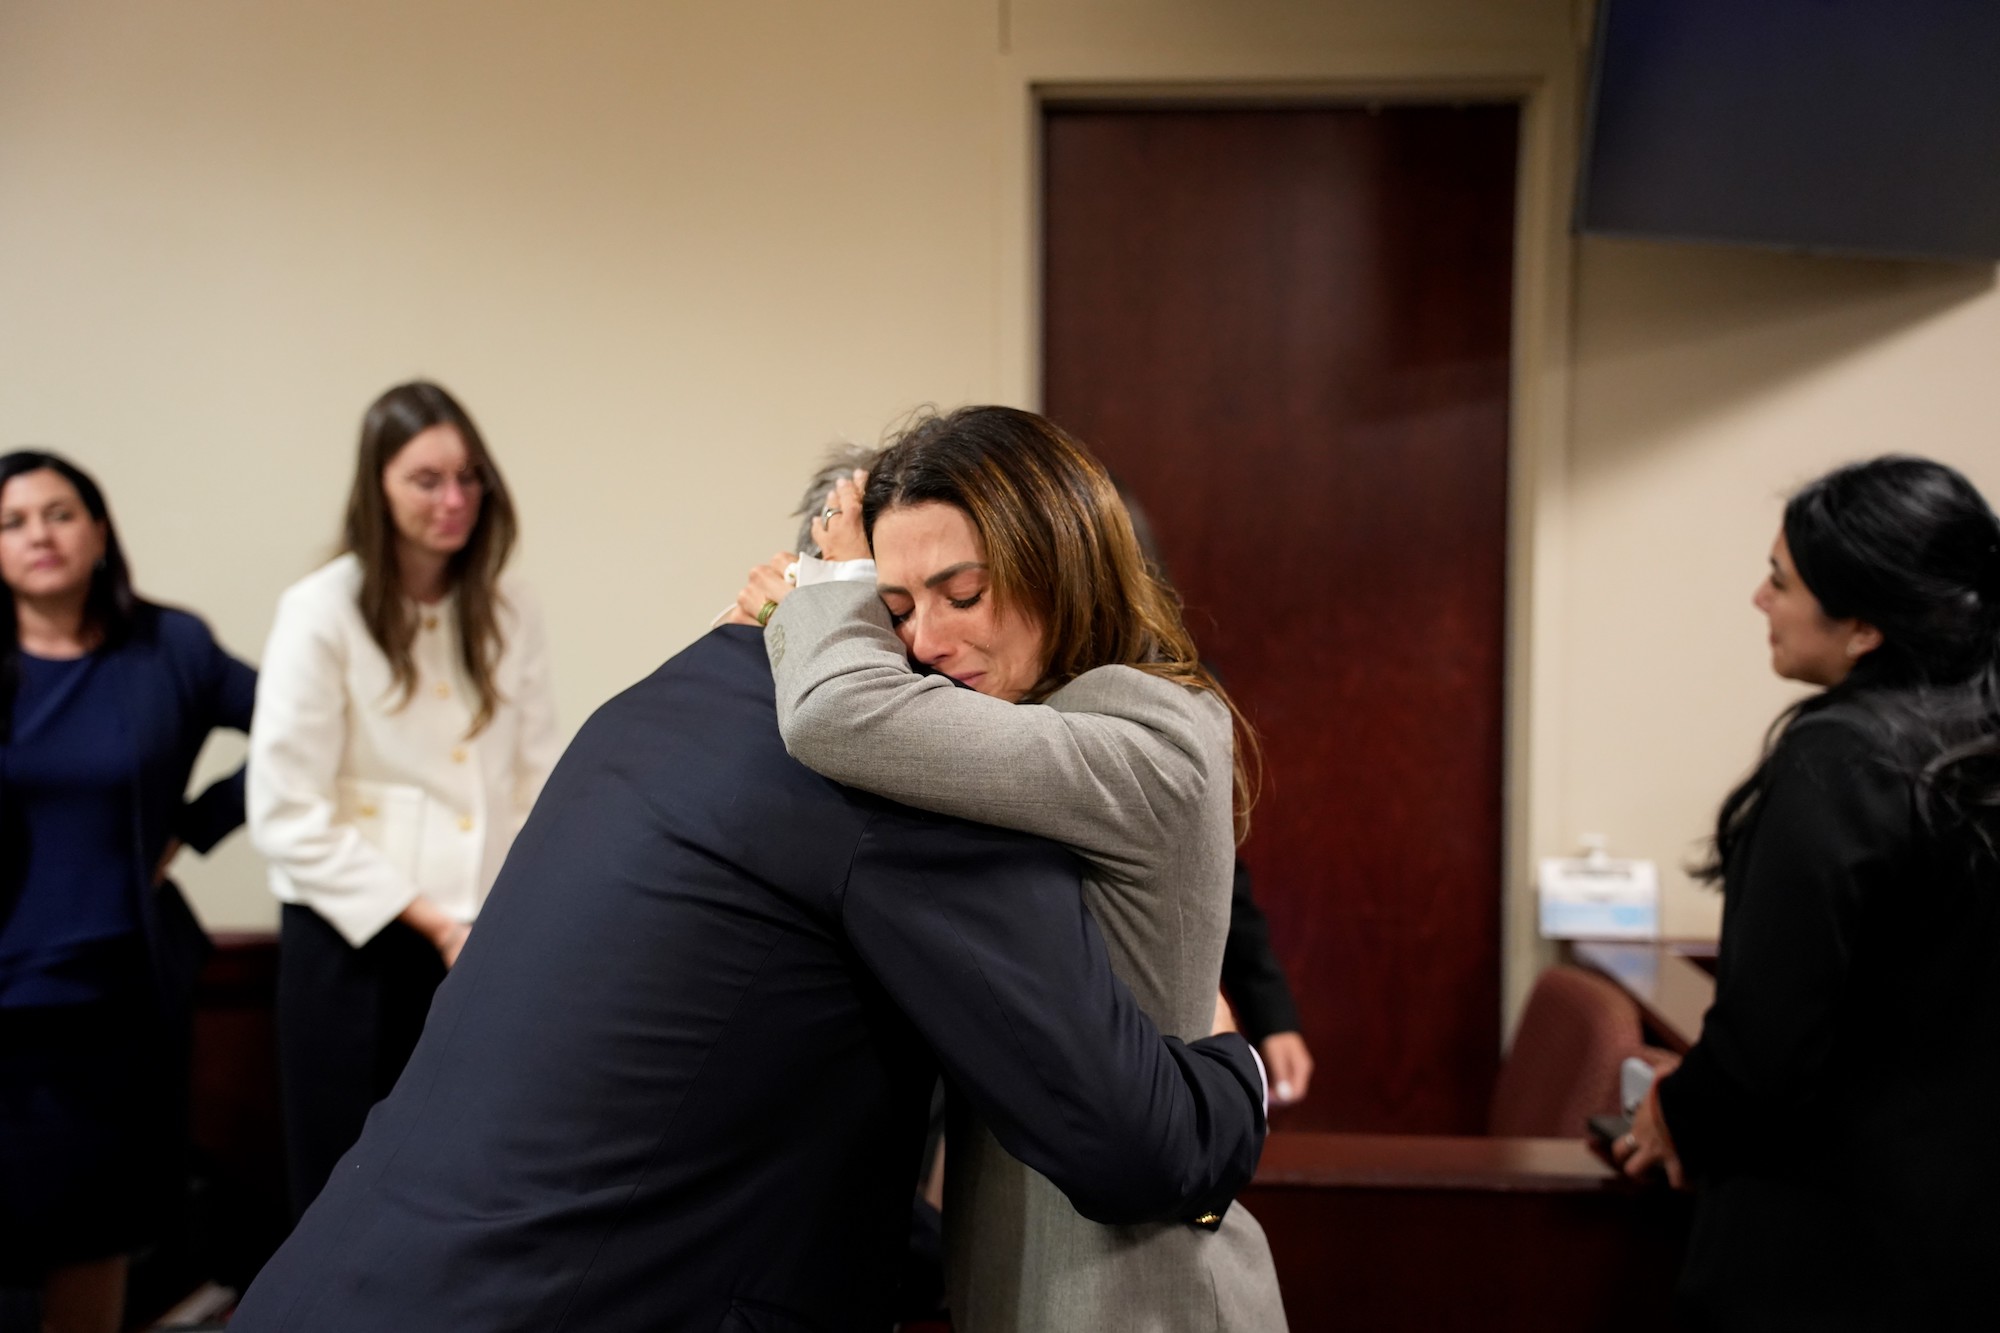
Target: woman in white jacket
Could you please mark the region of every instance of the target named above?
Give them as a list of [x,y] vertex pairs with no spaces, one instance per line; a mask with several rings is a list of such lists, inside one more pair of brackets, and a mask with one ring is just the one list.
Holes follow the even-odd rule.
[[520,582],[502,573],[516,535],[516,517],[502,478],[470,417],[442,387],[417,381],[383,393],[366,413],[340,556],[284,592],[264,654],[250,741],[248,812],[252,840],[270,863],[270,883],[283,904],[277,1019],[293,1210],[302,1214],[359,1133],[369,1108],[393,1086],[422,1028],[432,994],[453,962],[558,752],[543,624]]

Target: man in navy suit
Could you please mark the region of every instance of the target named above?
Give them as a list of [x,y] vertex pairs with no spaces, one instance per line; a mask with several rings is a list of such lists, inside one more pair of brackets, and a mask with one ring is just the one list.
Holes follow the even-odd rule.
[[1112,975],[1068,852],[1034,838],[911,811],[820,779],[784,753],[759,632],[734,625],[716,630],[597,712],[562,759],[512,852],[403,1076],[291,1238],[248,1291],[231,1332],[884,1329],[938,1069],[1013,1151],[1097,1221],[1215,1220],[1254,1170],[1264,1131],[1261,1077],[1247,1044],[1233,1035],[1184,1044],[1159,1034]]

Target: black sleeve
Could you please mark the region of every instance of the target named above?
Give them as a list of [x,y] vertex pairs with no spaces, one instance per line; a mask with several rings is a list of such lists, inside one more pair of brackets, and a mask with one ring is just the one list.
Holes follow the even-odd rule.
[[1800,1117],[1823,1089],[1864,900],[1888,881],[1913,819],[1910,787],[1856,729],[1828,718],[1798,723],[1774,753],[1750,831],[1726,870],[1726,911],[1716,997],[1704,1021],[1702,1035],[1677,1071],[1660,1083],[1661,1110],[1684,1166],[1697,1175],[1717,1161],[1753,1157]]
[[1008,1151],[1058,1186],[1083,1216],[1108,1225],[1220,1214],[1255,1171],[1265,1129],[1261,1081],[1247,1043],[1232,1035],[1185,1044],[1162,1036],[1111,971],[1098,926],[1083,906],[1078,862],[1052,843],[953,821],[898,812],[878,815],[863,836],[850,869],[843,910],[848,936],[863,960],[932,1046],[954,1088],[966,1098]]
[[[257,673],[205,635],[206,648],[199,676],[200,701],[205,731],[220,726],[247,733],[251,721]],[[211,784],[197,798],[182,805],[174,834],[193,850],[204,854],[245,821],[245,766]]]
[[1273,1034],[1299,1031],[1299,1017],[1285,976],[1271,948],[1268,920],[1253,898],[1249,870],[1239,856],[1235,863],[1231,911],[1221,971],[1222,985],[1234,1009],[1242,1032],[1256,1044]]

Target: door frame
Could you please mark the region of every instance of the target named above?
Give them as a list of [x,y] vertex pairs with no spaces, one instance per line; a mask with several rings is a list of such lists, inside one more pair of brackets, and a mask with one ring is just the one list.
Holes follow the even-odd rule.
[[1535,869],[1538,856],[1557,853],[1570,844],[1561,827],[1562,584],[1570,424],[1574,251],[1569,222],[1579,140],[1583,54],[1554,46],[1520,51],[1414,49],[1404,52],[1322,50],[1250,59],[1235,51],[1224,69],[1204,69],[1198,56],[1001,57],[995,199],[1000,218],[994,380],[1006,402],[1041,405],[1042,279],[1041,116],[1048,101],[1290,106],[1512,101],[1519,109],[1511,346],[1502,789],[1500,1032],[1494,1038],[1503,1048],[1534,979],[1556,956],[1537,928]]

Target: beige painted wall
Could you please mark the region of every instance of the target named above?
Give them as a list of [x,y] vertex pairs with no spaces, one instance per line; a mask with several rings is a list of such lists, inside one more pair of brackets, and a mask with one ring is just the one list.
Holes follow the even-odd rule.
[[1601,831],[1616,852],[1661,862],[1668,934],[1712,937],[1720,917],[1718,896],[1691,884],[1682,870],[1709,832],[1720,799],[1754,762],[1765,726],[1800,691],[1769,673],[1764,622],[1750,605],[1790,490],[1837,464],[1890,451],[1922,452],[1960,467],[1991,497],[2000,498],[2000,301],[1992,268],[1834,258],[1592,239],[1580,245],[1561,647],[1565,687],[1556,731],[1562,838]]
[[[915,403],[1034,399],[1033,90],[1041,86],[1375,95],[1500,90],[1524,96],[1509,792],[1509,994],[1516,997],[1539,961],[1527,867],[1589,830],[1608,833],[1615,849],[1678,862],[1785,693],[1760,667],[1761,634],[1745,606],[1784,488],[1836,460],[1895,444],[1954,458],[1999,492],[1994,381],[2000,314],[1989,273],[1605,242],[1576,246],[1564,235],[1581,45],[1574,0],[1229,0],[603,0],[564,6],[483,0],[0,1],[0,444],[44,443],[70,451],[106,481],[147,591],[200,609],[239,653],[258,654],[278,590],[319,561],[332,538],[360,409],[385,384],[421,372],[450,384],[475,411],[522,502],[525,567],[549,606],[564,721],[571,724],[699,632],[750,564],[785,541],[795,479],[834,435],[868,438]],[[181,876],[212,926],[268,925],[274,913],[240,837],[206,865],[185,857]],[[1712,925],[1712,900],[1672,882],[1669,925],[1690,934]]]
[[[839,434],[869,439],[910,406],[994,396],[993,7],[930,1],[568,4],[141,1],[130,3],[7,3],[0,15],[0,440],[62,447],[98,473],[110,492],[145,590],[199,609],[239,654],[258,656],[278,591],[323,559],[334,537],[362,407],[384,386],[419,373],[440,378],[469,404],[516,491],[524,518],[522,565],[548,608],[562,718],[568,726],[701,632],[753,563],[790,541],[788,513],[813,455]],[[208,865],[183,857],[181,875],[211,925],[265,925],[276,918],[253,855],[238,837]]]

